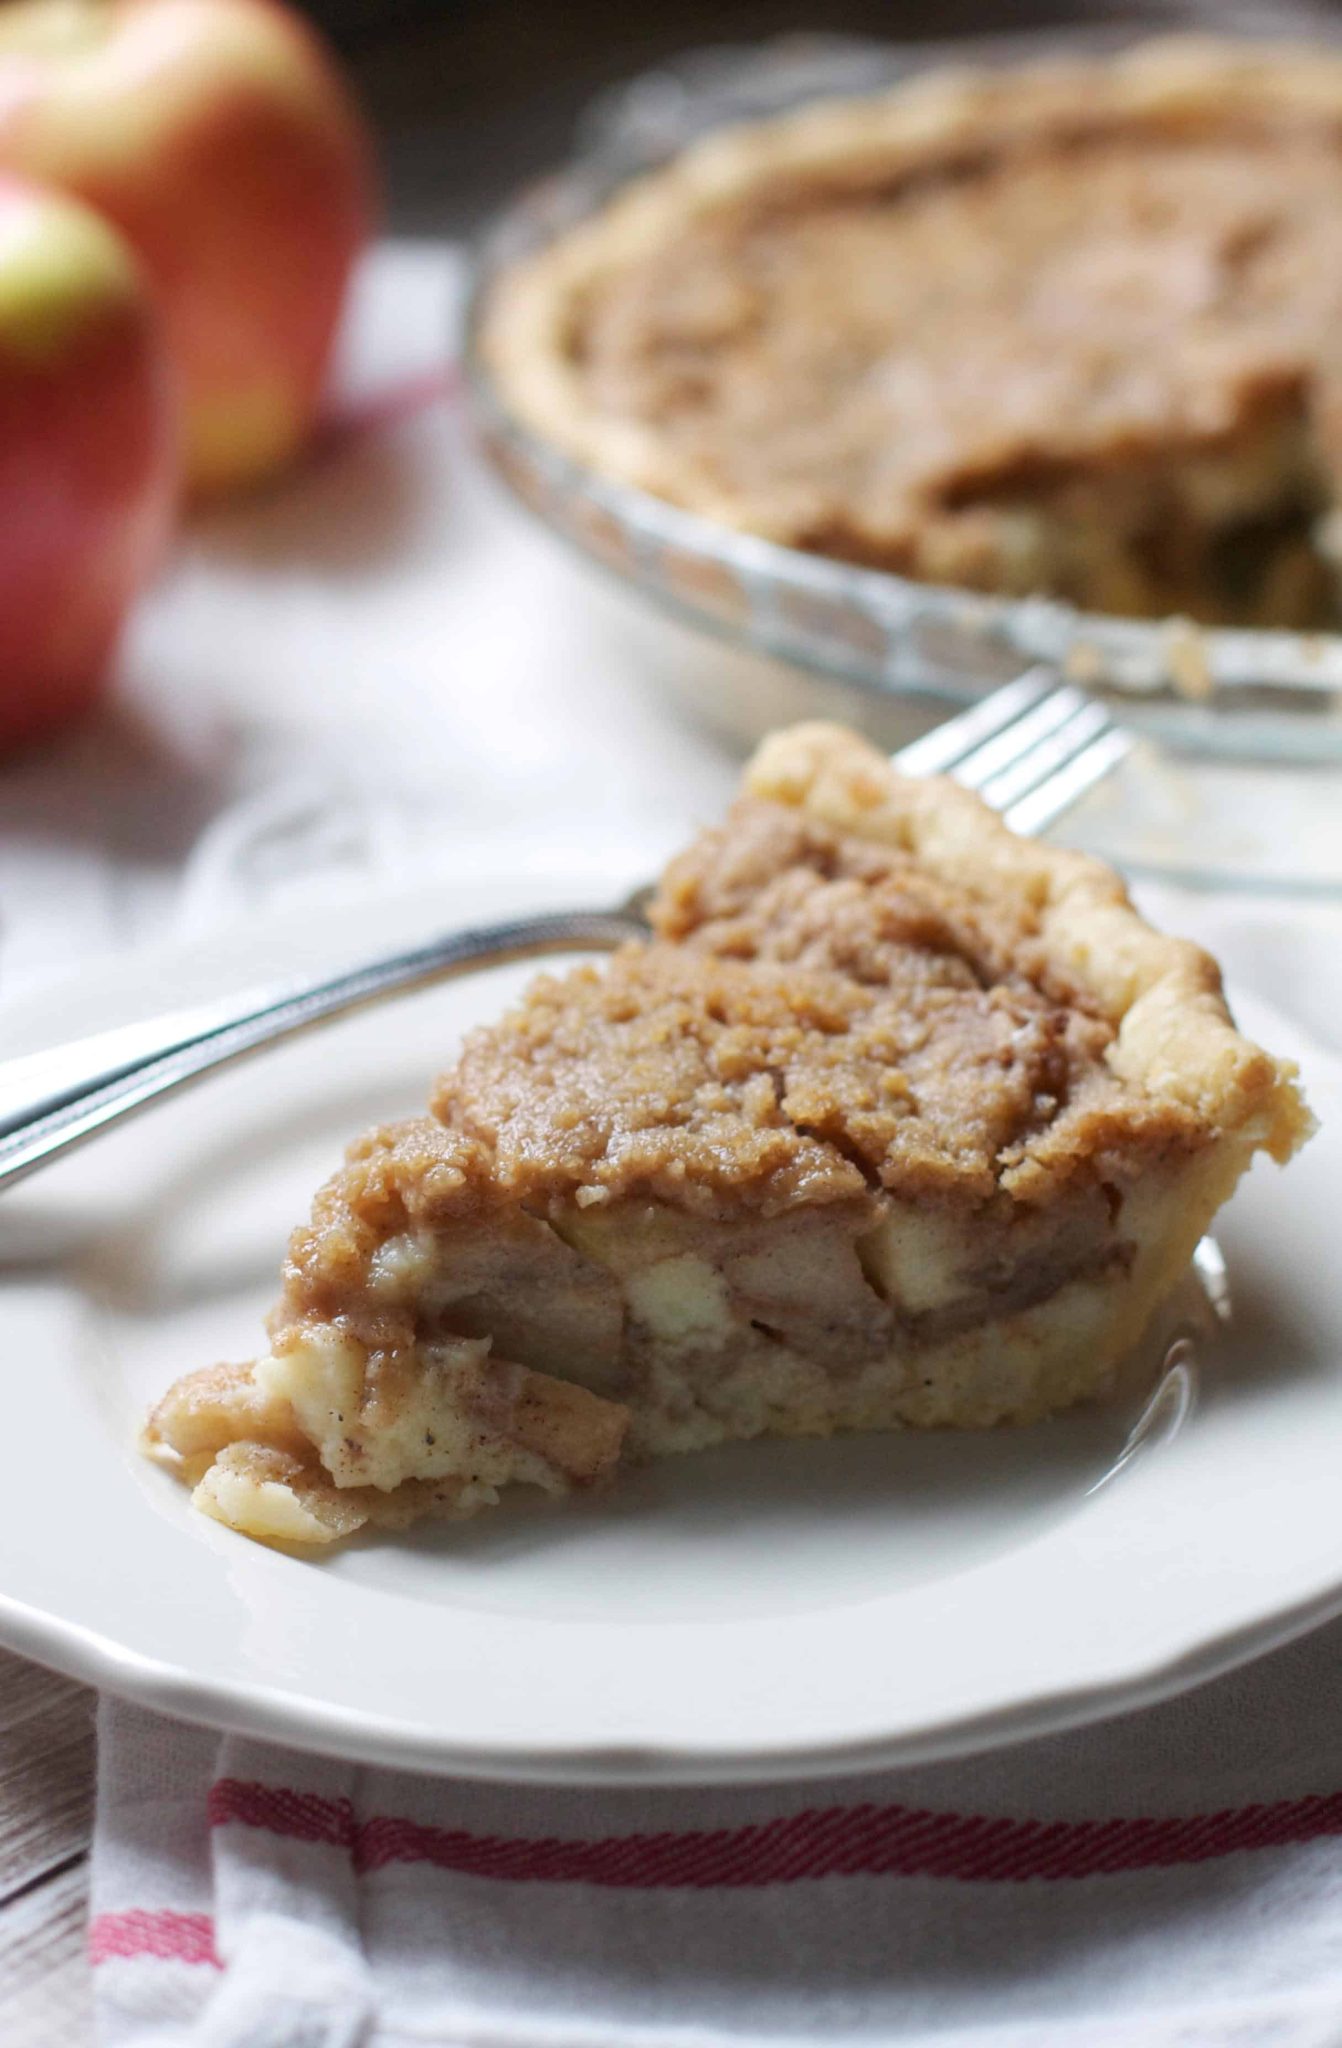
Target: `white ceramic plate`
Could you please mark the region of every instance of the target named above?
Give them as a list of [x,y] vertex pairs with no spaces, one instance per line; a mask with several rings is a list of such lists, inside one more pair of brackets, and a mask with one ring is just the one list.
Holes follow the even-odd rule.
[[[1325,1130],[1287,1174],[1259,1165],[1223,1220],[1232,1309],[1222,1325],[1189,1289],[1158,1332],[1161,1349],[1188,1319],[1200,1333],[1139,1427],[1134,1401],[1020,1432],[737,1447],[625,1477],[605,1499],[561,1505],[517,1502],[470,1525],[365,1541],[316,1562],[262,1548],[191,1513],[179,1486],[136,1454],[144,1406],[184,1367],[254,1350],[286,1236],[347,1137],[371,1119],[418,1105],[465,1024],[492,1012],[522,974],[508,969],[333,1026],[167,1103],[15,1191],[0,1205],[0,1322],[6,1453],[0,1493],[0,1637],[13,1648],[165,1711],[317,1749],[452,1773],[550,1780],[697,1780],[836,1771],[937,1755],[1057,1727],[1178,1690],[1342,1610],[1342,1274],[1335,1244],[1342,1180],[1339,1067],[1246,999],[1245,1025],[1302,1060]],[[0,1044],[14,1053],[536,901],[603,899],[593,874],[549,874],[288,913],[221,939],[138,954],[2,1014]]]

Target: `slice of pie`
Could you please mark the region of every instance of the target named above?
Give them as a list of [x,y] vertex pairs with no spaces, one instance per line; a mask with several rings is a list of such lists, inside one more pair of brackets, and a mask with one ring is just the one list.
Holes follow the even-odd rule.
[[653,906],[654,936],[596,967],[538,979],[514,1011],[470,1036],[423,1116],[358,1141],[293,1240],[266,1356],[188,1375],[157,1406],[147,1437],[193,1483],[198,1507],[252,1536],[323,1543],[359,1526],[472,1513],[519,1480],[558,1493],[604,1479],[621,1460],[756,1436],[1031,1420],[1103,1391],[1258,1149],[1285,1162],[1311,1126],[1290,1069],[1237,1035],[1209,956],[1144,924],[1114,873],[1087,857],[1018,839],[975,798],[948,782],[902,778],[851,733],[811,724],[766,741],[729,816],[668,867]]
[[834,102],[708,138],[499,279],[485,311],[480,348],[506,406],[527,426],[589,467],[724,523],[791,545],[925,580],[1011,594],[1046,592],[1104,611],[1299,626],[1338,622],[1336,517],[1342,481],[1342,53],[1227,41],[1164,39],[1111,59],[1069,60],[1004,72],[926,74],[875,100]]

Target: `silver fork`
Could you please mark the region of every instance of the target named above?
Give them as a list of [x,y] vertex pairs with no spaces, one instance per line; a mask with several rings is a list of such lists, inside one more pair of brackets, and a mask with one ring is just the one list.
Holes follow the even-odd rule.
[[[136,1110],[249,1053],[360,1006],[486,965],[569,951],[605,951],[647,933],[647,886],[612,908],[546,914],[445,934],[411,950],[364,963],[329,978],[248,993],[220,1004],[86,1037],[44,1052],[0,1063],[0,1190]],[[894,755],[894,764],[908,775],[946,774],[982,795],[1018,833],[1039,833],[1117,765],[1133,742],[1101,706],[1045,669],[1036,668]]]

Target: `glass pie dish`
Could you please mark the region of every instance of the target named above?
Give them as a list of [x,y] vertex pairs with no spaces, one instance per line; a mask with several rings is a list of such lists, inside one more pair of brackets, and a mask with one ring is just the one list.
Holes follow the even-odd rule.
[[[1016,36],[986,44],[909,48],[825,38],[783,42],[758,51],[700,51],[599,101],[582,124],[579,155],[568,168],[521,195],[487,235],[479,252],[466,314],[465,357],[473,418],[487,458],[515,495],[555,533],[612,576],[643,612],[701,630],[677,639],[678,657],[650,665],[717,724],[743,740],[798,714],[841,716],[891,743],[1037,661],[1112,699],[1125,721],[1151,737],[1198,789],[1171,799],[1182,819],[1198,814],[1176,854],[1159,826],[1144,855],[1128,833],[1086,842],[1131,865],[1196,877],[1342,887],[1342,853],[1333,821],[1342,787],[1342,635],[1090,614],[1053,597],[1003,597],[937,585],[778,544],[691,513],[575,461],[515,417],[478,348],[482,310],[498,273],[600,207],[630,177],[665,160],[706,130],[829,96],[876,91],[919,66],[955,59],[1016,61],[1040,53],[1041,38]],[[1223,822],[1259,804],[1268,770],[1275,786],[1291,783],[1287,843],[1274,825],[1265,843],[1228,851]],[[1103,32],[1080,38],[1088,50],[1132,38]]]

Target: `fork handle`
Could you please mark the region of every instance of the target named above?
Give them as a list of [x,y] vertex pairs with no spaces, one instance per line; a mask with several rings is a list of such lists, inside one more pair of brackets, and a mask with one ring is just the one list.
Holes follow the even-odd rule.
[[129,1055],[125,1030],[102,1033],[42,1053],[0,1064],[0,1191],[109,1126],[212,1069],[229,1064],[255,1050],[392,995],[488,965],[577,950],[606,951],[647,932],[645,923],[627,911],[555,913],[462,930],[393,956],[375,959],[332,976],[247,995],[208,1014],[207,1024],[145,1041]]

